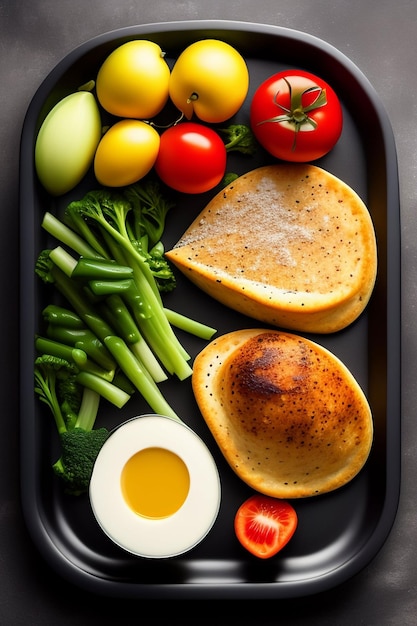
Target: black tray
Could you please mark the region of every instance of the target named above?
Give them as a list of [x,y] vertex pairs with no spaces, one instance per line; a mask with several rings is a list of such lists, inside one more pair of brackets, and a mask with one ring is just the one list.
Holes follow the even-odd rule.
[[[79,586],[96,593],[129,598],[285,598],[312,594],[335,586],[353,576],[375,556],[387,538],[396,514],[400,488],[400,249],[398,179],[395,145],[390,123],[372,86],[353,63],[333,47],[310,35],[274,26],[217,20],[155,24],[130,27],[107,33],[85,43],[63,59],[41,84],[28,109],[21,140],[21,418],[21,494],[26,524],[43,557],[59,574]],[[90,173],[77,190],[58,200],[51,199],[38,185],[34,171],[33,154],[35,137],[45,115],[57,101],[93,77],[110,50],[132,38],[147,38],[159,43],[171,60],[191,42],[206,37],[221,38],[235,46],[247,59],[251,80],[247,103],[236,118],[246,122],[251,95],[263,79],[283,68],[294,66],[318,74],[334,87],[344,107],[344,133],[331,153],[316,163],[350,184],[366,202],[374,222],[378,241],[379,267],[375,291],[364,315],[346,330],[329,336],[309,336],[336,353],[353,372],[370,400],[375,423],[374,446],[365,468],[350,484],[330,494],[294,502],[299,518],[299,527],[291,542],[273,560],[261,561],[242,550],[233,533],[233,516],[241,502],[252,493],[227,466],[197,409],[189,381],[164,383],[163,392],[182,417],[207,443],[219,466],[223,494],[219,516],[211,532],[199,546],[184,556],[155,562],[130,556],[111,543],[97,527],[86,496],[75,499],[64,495],[49,468],[57,453],[53,424],[33,395],[33,337],[40,327],[40,310],[48,303],[45,292],[34,275],[34,260],[48,242],[39,222],[45,210],[60,212],[69,201],[97,185]],[[231,311],[212,300],[179,275],[177,291],[168,298],[167,306],[192,315],[224,332],[254,326],[254,321]],[[191,198],[177,195],[177,208],[171,213],[164,241],[168,249],[213,194]],[[149,409],[137,397],[122,412],[108,411],[100,415],[101,423],[109,427]],[[255,159],[229,155],[228,171],[242,172],[271,161],[262,150]],[[181,335],[188,350],[195,355],[206,343]]]

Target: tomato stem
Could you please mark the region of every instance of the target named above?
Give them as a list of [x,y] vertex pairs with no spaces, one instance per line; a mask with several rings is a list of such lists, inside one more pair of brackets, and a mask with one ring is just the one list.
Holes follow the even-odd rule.
[[[290,104],[288,109],[278,102],[278,98],[280,94],[279,89],[276,93],[273,100],[274,103],[283,113],[275,117],[258,122],[258,126],[267,122],[278,123],[288,122],[294,126],[294,140],[292,150],[295,150],[296,144],[297,133],[301,130],[302,126],[309,125],[315,129],[317,125],[316,121],[307,114],[326,105],[327,101],[326,91],[317,85],[303,89],[293,89],[291,82],[285,78],[283,79],[288,87],[290,98]],[[303,97],[308,94],[316,94],[316,96],[310,104],[305,106],[303,104]]]

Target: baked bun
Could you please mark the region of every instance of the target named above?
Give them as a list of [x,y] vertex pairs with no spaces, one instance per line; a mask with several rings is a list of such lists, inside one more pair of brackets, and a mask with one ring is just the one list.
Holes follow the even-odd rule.
[[375,283],[377,264],[375,233],[369,212],[360,197],[346,184],[325,170],[309,164],[278,164],[261,167],[244,174],[215,196],[190,226],[172,250],[166,252],[167,258],[197,286],[225,305],[261,322],[288,329],[319,333],[335,332],[351,324],[366,307]]
[[325,348],[305,338],[276,330],[249,329],[235,331],[219,337],[206,346],[195,359],[192,380],[194,394],[201,413],[224,456],[232,468],[241,479],[256,491],[278,498],[300,498],[318,495],[337,489],[349,482],[361,470],[369,455],[373,437],[373,423],[369,404],[361,388],[351,373],[339,359]]

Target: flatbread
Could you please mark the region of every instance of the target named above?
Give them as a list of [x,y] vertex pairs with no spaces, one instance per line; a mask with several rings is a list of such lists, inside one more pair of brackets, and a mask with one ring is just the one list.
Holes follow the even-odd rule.
[[252,488],[264,494],[279,498],[300,498],[314,496],[338,489],[353,479],[363,467],[370,453],[373,437],[373,424],[370,406],[363,391],[349,370],[335,355],[316,343],[296,335],[276,330],[248,329],[239,330],[220,336],[205,347],[195,359],[192,380],[193,392],[202,415],[225,458],[239,477]]
[[364,311],[374,287],[377,269],[377,253],[375,233],[368,209],[354,190],[329,172],[310,164],[277,164],[258,168],[243,175],[215,196],[185,232],[173,249],[166,252],[167,258],[197,286],[225,305],[259,321],[283,328],[318,333],[336,332],[352,323]]

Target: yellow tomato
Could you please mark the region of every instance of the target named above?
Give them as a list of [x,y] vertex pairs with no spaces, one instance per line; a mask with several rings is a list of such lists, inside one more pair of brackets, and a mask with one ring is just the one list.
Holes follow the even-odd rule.
[[249,73],[244,59],[235,48],[223,41],[212,39],[198,41],[190,45],[181,53],[172,69],[169,86],[169,93],[173,103],[190,120],[194,112],[199,119],[208,123],[217,123],[225,121],[231,117],[240,109],[247,95],[249,84]]
[[114,124],[103,136],[97,148],[94,161],[94,170],[96,178],[102,185],[110,187],[119,187],[131,184],[141,179],[150,171],[154,164],[158,154],[160,142],[160,136],[154,128],[145,122],[137,120],[125,119]]
[[168,90],[170,70],[164,58],[164,54],[159,45],[151,41],[145,40],[134,40],[117,47],[105,60],[99,70],[96,81],[97,96],[100,103],[108,112],[119,117],[146,119],[153,117],[161,111],[168,99]]

